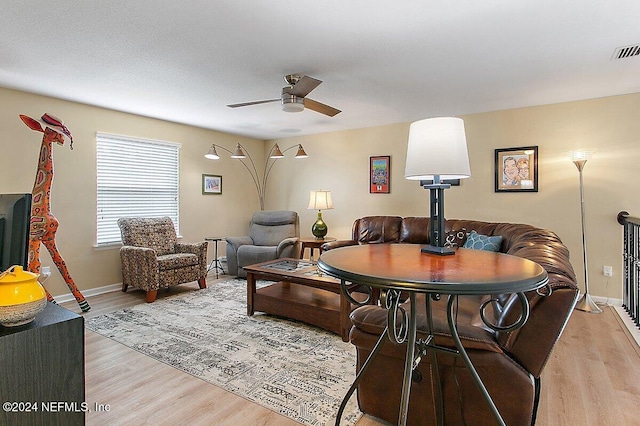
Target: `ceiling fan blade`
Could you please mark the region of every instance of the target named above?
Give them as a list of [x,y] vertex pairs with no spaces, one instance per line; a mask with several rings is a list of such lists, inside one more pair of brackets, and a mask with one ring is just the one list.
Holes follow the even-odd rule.
[[317,87],[323,81],[307,76],[303,76],[293,87],[289,92],[289,93],[300,97],[304,97]]
[[305,97],[304,102],[304,107],[312,110],[326,115],[332,117],[336,115],[342,111],[327,105],[313,100]]
[[249,102],[234,104],[227,105],[228,107],[233,108],[242,107],[247,106],[260,104],[274,102],[282,100],[279,97],[278,99],[274,99],[257,101]]

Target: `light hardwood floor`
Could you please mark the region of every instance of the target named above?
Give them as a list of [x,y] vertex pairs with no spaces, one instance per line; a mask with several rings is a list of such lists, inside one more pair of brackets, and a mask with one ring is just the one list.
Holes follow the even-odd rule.
[[[86,417],[87,425],[241,425],[294,425],[298,423],[206,382],[152,359],[107,338],[86,330],[86,401],[93,410]],[[612,308],[606,307],[601,315],[574,311],[566,329],[555,349],[542,375],[542,390],[537,425],[545,426],[604,425],[640,425],[640,415],[637,408],[640,401],[640,350]],[[92,309],[83,316],[89,318],[146,302],[143,291],[130,290],[126,294],[118,291],[89,298]],[[370,426],[387,424],[365,415],[356,425]],[[197,283],[174,287],[169,292],[197,291]],[[65,308],[81,313],[75,301],[62,304]],[[104,407],[101,411],[93,411],[96,403]],[[215,287],[216,279],[209,279],[208,284]],[[160,299],[168,293],[160,291]],[[230,277],[221,277],[220,282]]]

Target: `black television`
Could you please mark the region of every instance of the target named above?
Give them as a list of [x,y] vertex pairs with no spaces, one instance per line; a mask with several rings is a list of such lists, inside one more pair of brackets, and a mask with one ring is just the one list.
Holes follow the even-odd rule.
[[21,265],[26,271],[28,264],[28,251],[30,222],[32,198],[31,194],[0,194],[0,272],[5,270],[14,265]]

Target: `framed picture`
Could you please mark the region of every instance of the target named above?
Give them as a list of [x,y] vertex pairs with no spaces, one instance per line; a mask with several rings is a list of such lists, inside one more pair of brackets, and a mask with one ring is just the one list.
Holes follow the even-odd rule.
[[495,150],[495,192],[538,192],[538,146],[525,147],[498,149]]
[[222,194],[222,176],[217,175],[213,175],[203,174],[202,177],[202,194]]
[[370,193],[390,193],[390,156],[372,156],[370,159]]

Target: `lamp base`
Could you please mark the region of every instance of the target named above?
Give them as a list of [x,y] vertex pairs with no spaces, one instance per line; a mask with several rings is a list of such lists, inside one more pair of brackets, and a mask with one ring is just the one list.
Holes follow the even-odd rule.
[[429,245],[425,246],[421,248],[421,253],[426,253],[440,255],[453,255],[455,254],[455,250],[453,248],[449,247],[441,247]]
[[585,312],[598,314],[603,312],[601,308],[599,308],[592,298],[588,293],[585,293],[580,300],[579,300],[574,308]]
[[328,228],[325,222],[323,221],[321,211],[320,212],[319,210],[318,215],[316,222],[312,225],[312,233],[316,239],[320,240],[324,238],[327,234],[328,230]]

